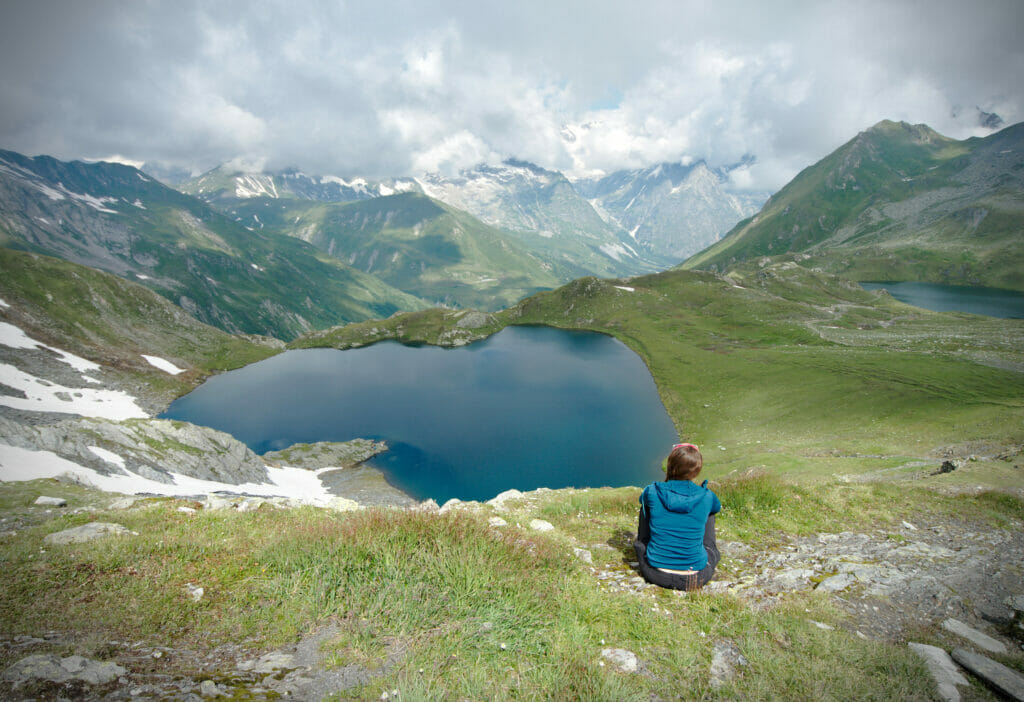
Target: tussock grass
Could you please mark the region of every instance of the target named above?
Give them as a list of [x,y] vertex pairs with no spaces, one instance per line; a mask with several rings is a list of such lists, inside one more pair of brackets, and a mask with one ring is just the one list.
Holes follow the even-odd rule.
[[[0,601],[0,630],[12,634],[57,630],[76,633],[79,654],[102,650],[104,641],[128,639],[204,652],[229,643],[257,653],[291,643],[329,622],[339,633],[325,644],[326,661],[333,666],[357,664],[382,673],[373,683],[343,693],[357,699],[378,698],[381,690],[399,689],[404,699],[563,699],[567,700],[718,699],[930,699],[930,684],[922,665],[903,647],[863,641],[842,628],[846,618],[824,595],[794,594],[773,610],[757,611],[730,594],[609,591],[571,551],[574,544],[592,548],[596,568],[623,568],[632,557],[624,539],[635,528],[637,488],[543,492],[518,505],[507,528],[488,527],[488,511],[435,514],[376,509],[340,514],[314,509],[181,513],[182,500],[158,499],[126,512],[63,515],[0,541],[5,586]],[[980,513],[1020,515],[1021,501],[1001,494],[951,499],[928,493],[905,495],[885,487],[839,484],[811,490],[763,475],[723,480],[716,486],[726,511],[719,523],[720,538],[767,549],[784,534],[854,528],[896,519],[910,503],[953,515],[965,499]],[[43,535],[92,519],[120,522],[140,535],[64,547],[44,546]],[[749,663],[721,689],[711,688],[708,673],[715,640],[732,640]],[[635,651],[644,666],[641,674],[623,675],[600,663],[600,651],[608,646]],[[535,516],[550,520],[558,529],[544,534],[514,526]],[[203,586],[204,599],[194,603],[183,589],[187,582]],[[810,620],[832,623],[836,631],[820,631]],[[601,543],[618,544],[618,550],[594,548]]]

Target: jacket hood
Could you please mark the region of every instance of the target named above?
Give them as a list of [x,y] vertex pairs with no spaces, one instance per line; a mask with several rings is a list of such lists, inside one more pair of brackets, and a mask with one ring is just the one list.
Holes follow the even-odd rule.
[[708,492],[707,488],[699,486],[688,480],[682,481],[674,481],[658,482],[654,483],[655,493],[662,504],[668,511],[679,513],[690,513],[704,499]]

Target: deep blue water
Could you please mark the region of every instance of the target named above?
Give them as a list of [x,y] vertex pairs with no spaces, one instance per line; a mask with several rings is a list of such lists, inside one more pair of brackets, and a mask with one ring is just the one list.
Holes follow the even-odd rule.
[[417,498],[485,500],[507,489],[642,485],[664,476],[659,466],[678,438],[644,362],[621,342],[603,335],[538,327],[510,327],[486,340],[463,348],[407,347],[390,341],[355,350],[314,349],[290,351],[244,368],[211,378],[191,393],[175,401],[162,416],[226,430],[259,454],[301,443],[368,438],[387,441],[391,450],[368,463],[383,470],[391,483]]
[[867,290],[874,290],[884,288],[895,298],[907,304],[935,311],[957,311],[1003,318],[1024,318],[1024,293],[1015,291],[991,288],[958,286],[916,282],[861,282],[860,285]]

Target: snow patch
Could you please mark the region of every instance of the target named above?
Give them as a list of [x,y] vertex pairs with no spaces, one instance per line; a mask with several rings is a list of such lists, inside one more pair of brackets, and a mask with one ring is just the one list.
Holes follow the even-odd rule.
[[142,209],[147,209],[141,201],[140,199],[136,198],[131,204],[136,207]]
[[98,457],[106,462],[119,467],[120,469],[125,470],[126,466],[124,459],[117,454],[101,447],[95,446],[89,446],[89,450]]
[[629,292],[635,292],[635,288],[626,286],[614,286],[615,288]]
[[599,248],[604,254],[617,261],[622,262],[622,256],[630,256],[630,250],[618,242],[613,244],[602,244]]
[[60,357],[58,360],[67,364],[82,373],[101,369],[99,365],[70,353],[53,347],[48,346],[31,338],[20,328],[5,322],[0,322],[0,344],[15,349],[34,349],[39,348],[46,349],[55,353]]
[[[299,499],[310,504],[326,506],[334,496],[324,487],[318,476],[335,468],[327,468],[316,471],[290,467],[267,467],[269,483],[248,483],[237,485],[199,479],[172,473],[172,483],[159,483],[130,472],[114,475],[106,475],[63,458],[49,451],[36,451],[0,444],[0,481],[24,481],[45,478],[54,478],[69,474],[101,490],[126,494],[152,494],[170,496],[189,496],[222,492],[270,497],[277,496]],[[123,459],[98,447],[89,448],[104,460]]]
[[363,194],[367,194],[367,181],[361,178],[357,178],[350,182],[336,176],[329,175],[320,177],[320,184],[332,183],[342,187],[351,189]]
[[177,375],[185,371],[185,369],[179,368],[171,362],[159,357],[142,354],[142,357],[151,365],[172,375]]
[[244,175],[235,177],[235,196],[241,198],[266,197],[279,198],[272,176],[261,175]]
[[23,393],[24,398],[0,394],[0,404],[18,410],[72,414],[116,420],[149,417],[147,413],[137,405],[135,399],[123,391],[66,387],[34,376],[6,363],[0,363],[0,383]]
[[45,195],[52,200],[57,201],[66,199],[64,194],[42,183],[31,183],[29,184],[41,191]]
[[140,280],[148,280],[151,278],[148,276],[143,274],[135,273],[135,276]]
[[68,196],[85,204],[100,212],[118,214],[117,210],[109,209],[103,205],[117,202],[117,198],[111,197],[96,197],[88,194],[78,193],[69,190],[61,184],[57,184]]
[[4,301],[5,300],[0,299],[0,308],[6,309],[10,309],[10,305]]

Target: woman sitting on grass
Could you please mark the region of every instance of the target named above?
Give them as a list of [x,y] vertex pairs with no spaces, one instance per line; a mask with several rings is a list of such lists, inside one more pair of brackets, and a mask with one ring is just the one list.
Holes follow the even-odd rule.
[[719,499],[707,486],[707,479],[699,486],[693,481],[702,470],[702,457],[698,448],[689,442],[675,445],[668,458],[666,481],[653,483],[645,488],[641,495],[638,534],[634,545],[641,575],[649,582],[665,588],[695,591],[710,581],[721,557],[715,539],[715,515],[722,509]]

